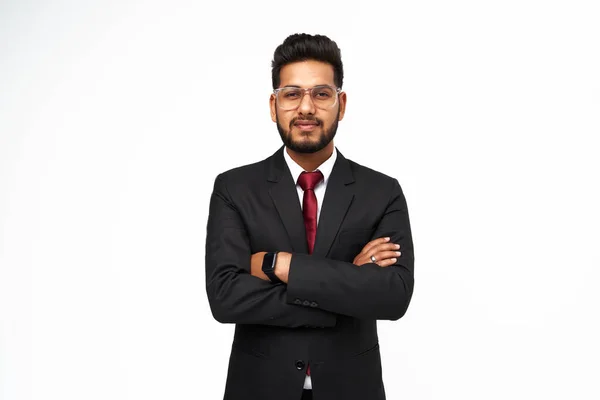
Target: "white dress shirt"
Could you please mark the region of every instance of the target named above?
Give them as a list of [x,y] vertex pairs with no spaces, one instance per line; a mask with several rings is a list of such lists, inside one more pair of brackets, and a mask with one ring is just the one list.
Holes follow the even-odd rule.
[[[323,175],[324,179],[315,186],[314,190],[317,200],[317,225],[319,220],[321,210],[321,206],[325,193],[328,181],[337,157],[337,149],[334,150],[331,156],[317,168]],[[295,162],[289,155],[284,147],[283,151],[285,160],[291,173],[293,180],[296,184],[297,191],[301,208],[303,205],[303,194],[304,192],[301,187],[297,183],[299,176],[305,170]],[[310,173],[315,171],[306,171]]]
[[[331,156],[317,168],[323,175],[323,180],[315,186],[314,191],[317,201],[317,226],[320,217],[321,207],[324,197],[328,181],[337,157],[337,149],[334,148],[334,150]],[[295,181],[301,209],[303,205],[303,198],[304,192],[301,187],[297,184],[299,176],[305,170],[295,162],[289,155],[285,146],[283,149],[284,158],[291,173],[294,183]],[[306,375],[304,385],[304,389],[312,389],[312,382],[310,376]],[[306,171],[310,173],[315,171]]]

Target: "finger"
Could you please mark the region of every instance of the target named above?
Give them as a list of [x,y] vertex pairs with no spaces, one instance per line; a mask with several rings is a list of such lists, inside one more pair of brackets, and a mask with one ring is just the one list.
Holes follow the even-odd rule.
[[[385,251],[375,251],[370,254],[365,254],[361,257],[366,258],[364,257],[368,258],[368,262],[375,263],[380,260],[393,258],[394,257],[399,257],[402,253],[396,250],[387,250]],[[384,247],[390,247],[394,248],[395,246],[380,245],[380,246],[375,247],[378,249]],[[373,259],[374,257],[375,261]]]
[[402,252],[398,251],[382,251],[384,252],[379,252],[375,254],[374,255],[376,260],[382,260],[400,257]]
[[397,261],[397,259],[395,258],[390,258],[392,259],[387,259],[380,261],[377,262],[377,265],[381,267],[388,267],[395,264]]
[[358,258],[357,258],[354,263],[355,265],[360,266],[367,264],[371,264],[374,262],[367,256],[362,256]]
[[375,254],[375,260],[373,260],[373,256],[366,254],[368,255],[365,255],[361,256],[361,260],[365,260],[361,262],[364,264],[368,264],[369,263],[373,264],[374,262],[376,265],[379,260],[379,259]]
[[389,242],[390,238],[388,237],[381,237],[383,238],[378,238],[373,240],[369,242],[364,246],[362,251],[363,253],[367,253],[372,252],[373,248],[379,245]]
[[391,239],[388,237],[382,237],[369,242],[364,246],[362,251],[360,253],[367,254],[372,252],[372,248],[378,245],[387,243]]
[[385,251],[398,251],[400,247],[400,245],[393,243],[385,243],[383,244],[378,244],[371,248],[369,253],[368,254],[370,255]]

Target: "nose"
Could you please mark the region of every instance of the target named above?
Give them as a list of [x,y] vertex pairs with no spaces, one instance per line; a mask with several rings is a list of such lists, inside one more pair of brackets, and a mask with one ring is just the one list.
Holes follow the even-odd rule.
[[309,90],[305,90],[302,96],[302,98],[299,106],[298,109],[299,114],[306,115],[311,115],[315,113],[315,107],[313,101],[312,102],[311,91]]

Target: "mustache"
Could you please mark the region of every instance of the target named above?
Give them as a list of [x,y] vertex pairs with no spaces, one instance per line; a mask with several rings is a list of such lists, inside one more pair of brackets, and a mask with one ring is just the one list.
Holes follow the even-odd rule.
[[313,116],[304,116],[302,117],[296,117],[291,120],[289,125],[290,129],[293,127],[298,120],[305,121],[312,121],[316,122],[320,127],[322,124],[322,120],[319,119]]

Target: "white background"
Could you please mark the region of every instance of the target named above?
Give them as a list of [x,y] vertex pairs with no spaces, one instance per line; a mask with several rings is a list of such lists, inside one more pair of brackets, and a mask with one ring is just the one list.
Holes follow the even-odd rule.
[[403,320],[379,323],[387,398],[419,400],[600,399],[599,191],[600,75],[600,12],[595,1],[468,1],[354,2],[223,2],[208,5],[201,1],[5,1],[0,1],[0,400],[222,399],[233,326],[219,324],[210,316],[204,284],[204,247],[208,203],[215,176],[226,169],[264,159],[280,147],[281,141],[269,116],[270,64],[275,47],[291,32],[325,33],[342,48],[348,106],[334,143],[346,157],[398,178],[406,194],[413,228],[416,260],[416,285],[412,304]]

